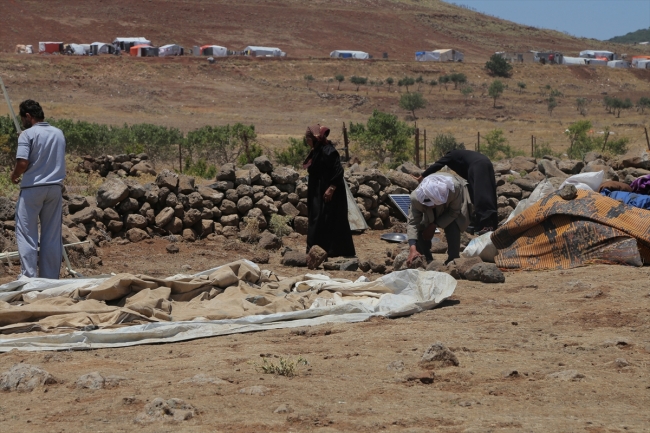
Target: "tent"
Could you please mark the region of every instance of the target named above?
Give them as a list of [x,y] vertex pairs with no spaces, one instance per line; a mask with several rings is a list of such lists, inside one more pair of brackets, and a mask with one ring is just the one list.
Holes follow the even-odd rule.
[[638,67],[638,62],[649,60],[650,60],[650,56],[635,56],[633,57],[632,58],[631,64],[634,68]]
[[90,48],[90,44],[67,44],[64,48],[64,52],[65,54],[76,55],[89,55],[91,51]]
[[90,52],[92,55],[107,54],[112,54],[115,52],[115,48],[112,44],[97,42],[93,42],[95,43],[90,44]]
[[562,60],[562,64],[569,65],[583,65],[587,64],[585,58],[577,57],[571,57],[563,56]]
[[585,60],[586,64],[591,65],[600,65],[607,66],[608,62],[607,60],[602,59],[590,58],[586,58]]
[[122,50],[130,50],[131,47],[138,45],[151,45],[151,41],[150,41],[143,37],[128,37],[126,38],[116,38],[113,42],[113,46],[118,46]]
[[615,68],[628,68],[631,66],[630,65],[627,61],[621,60],[612,60],[614,61],[609,61],[607,64],[608,67]]
[[200,47],[200,54],[203,55],[217,57],[226,57],[228,51],[226,47],[215,45],[205,45]]
[[261,57],[275,57],[286,56],[286,53],[282,51],[278,48],[271,47],[251,46],[247,46],[244,50],[245,54],[250,56]]
[[141,44],[143,45],[138,45],[132,46],[129,50],[130,55],[132,56],[143,57],[143,49],[149,48],[153,48],[149,45],[147,45]]
[[360,51],[340,50],[335,50],[330,53],[330,58],[341,58],[364,59],[369,59],[370,57],[368,53]]
[[616,54],[612,52],[608,51],[589,50],[585,50],[580,52],[579,57],[588,58],[605,58],[609,61],[610,60],[616,60]]
[[454,61],[461,62],[465,59],[463,53],[453,49],[438,49],[440,50],[428,51],[420,51],[415,53],[415,61]]
[[180,46],[176,44],[170,44],[159,47],[159,53],[158,51],[160,57],[171,56],[176,56],[183,55],[184,53],[183,47]]
[[63,42],[39,42],[39,53],[56,53],[63,52],[64,47],[63,46]]
[[650,60],[641,60],[637,62],[637,64],[636,68],[643,69],[650,69]]

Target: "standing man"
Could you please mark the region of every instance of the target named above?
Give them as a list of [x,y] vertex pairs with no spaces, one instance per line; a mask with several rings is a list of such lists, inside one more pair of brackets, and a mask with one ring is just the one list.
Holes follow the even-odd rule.
[[[20,103],[20,115],[23,126],[26,130],[22,132],[18,140],[18,145],[16,165],[11,177],[13,183],[20,183],[21,189],[16,209],[16,236],[21,265],[21,276],[58,279],[62,260],[62,195],[63,181],[66,175],[65,158],[66,141],[61,130],[44,122],[44,114],[39,102],[27,100]],[[39,240],[39,219],[41,231]],[[40,240],[40,255],[38,250]]]
[[449,167],[453,171],[468,182],[468,190],[475,212],[474,231],[480,234],[495,230],[498,225],[496,182],[493,164],[488,157],[478,152],[461,149],[451,151],[429,167],[418,179],[419,183],[428,176],[437,172],[445,166]]

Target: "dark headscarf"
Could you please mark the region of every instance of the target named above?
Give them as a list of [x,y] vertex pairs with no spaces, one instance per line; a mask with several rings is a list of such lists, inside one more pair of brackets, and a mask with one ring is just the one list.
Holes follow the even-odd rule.
[[306,138],[311,138],[313,142],[314,147],[305,160],[303,164],[303,168],[308,168],[311,164],[315,151],[316,151],[323,146],[328,143],[327,137],[329,136],[330,130],[328,127],[322,126],[319,124],[314,124],[316,125],[308,126],[305,135]]

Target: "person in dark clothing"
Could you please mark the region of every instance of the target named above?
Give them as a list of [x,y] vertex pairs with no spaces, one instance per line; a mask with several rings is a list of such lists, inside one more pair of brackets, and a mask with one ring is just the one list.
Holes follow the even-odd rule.
[[493,165],[490,159],[478,152],[461,149],[456,149],[449,152],[425,170],[423,174],[418,178],[420,182],[429,175],[437,172],[445,166],[449,167],[453,171],[468,182],[468,190],[475,212],[474,231],[479,233],[497,229],[498,221],[496,183]]
[[343,176],[344,172],[338,152],[327,138],[330,132],[329,128],[317,125],[307,128],[305,139],[311,150],[303,165],[308,171],[308,219],[307,252],[316,244],[325,250],[329,257],[344,256],[355,256],[356,254],[348,219],[348,213],[347,196]]

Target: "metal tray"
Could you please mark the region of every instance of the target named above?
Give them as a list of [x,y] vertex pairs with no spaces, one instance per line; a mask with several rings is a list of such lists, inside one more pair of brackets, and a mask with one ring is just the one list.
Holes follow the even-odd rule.
[[390,242],[401,243],[405,242],[409,239],[408,238],[407,234],[401,233],[385,233],[380,236],[381,239]]

